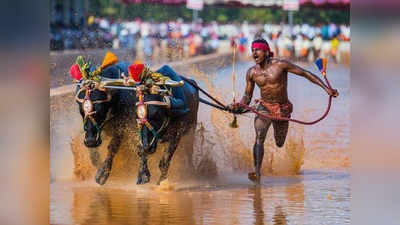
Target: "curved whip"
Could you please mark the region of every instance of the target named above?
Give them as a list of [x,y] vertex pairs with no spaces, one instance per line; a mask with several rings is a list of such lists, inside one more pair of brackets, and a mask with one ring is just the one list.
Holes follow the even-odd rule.
[[311,125],[316,123],[324,119],[328,114],[330,110],[332,98],[332,96],[329,96],[329,100],[327,108],[325,112],[319,119],[309,122],[283,117],[274,117],[267,114],[264,114],[259,112],[255,109],[245,104],[240,103],[236,103],[240,106],[248,110],[265,119],[269,119],[283,121],[289,121],[294,122],[305,125]]
[[[240,113],[234,113],[237,114],[241,114],[249,112],[252,112],[264,119],[269,119],[283,121],[289,121],[294,122],[305,125],[311,125],[316,123],[324,119],[328,114],[331,108],[332,96],[329,96],[328,104],[327,108],[325,112],[321,117],[316,120],[309,122],[289,118],[285,117],[274,117],[270,115],[261,113],[257,111],[254,107],[249,107],[251,106],[241,103],[235,103],[238,105],[244,108],[246,110]],[[195,84],[188,79],[184,77],[180,77],[187,82],[195,88],[202,92],[204,94],[211,99],[217,104],[212,103],[202,98],[199,98],[199,101],[203,103],[221,110],[226,111],[232,112],[228,107],[220,102],[205,91],[196,84]],[[326,72],[323,72],[323,76],[326,82],[329,89],[333,89],[332,88],[329,82],[325,73]]]
[[[285,117],[274,117],[270,115],[261,113],[259,112],[255,109],[254,108],[242,103],[235,103],[242,107],[249,111],[250,111],[261,117],[265,119],[269,119],[283,121],[289,121],[294,122],[305,125],[311,125],[315,124],[320,121],[324,119],[328,114],[331,108],[332,96],[329,96],[328,105],[326,110],[324,114],[319,118],[313,121],[309,122],[289,118]],[[323,73],[324,76],[323,76],[326,82],[329,89],[333,89],[332,88],[326,76],[327,75]]]

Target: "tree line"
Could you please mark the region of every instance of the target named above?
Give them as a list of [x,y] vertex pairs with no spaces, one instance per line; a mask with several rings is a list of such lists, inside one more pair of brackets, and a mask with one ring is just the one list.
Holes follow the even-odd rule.
[[[192,21],[193,10],[188,9],[183,5],[168,5],[143,3],[135,4],[125,4],[117,2],[114,0],[89,0],[89,9],[88,13],[91,15],[116,19],[129,19],[140,18],[147,21],[166,21],[181,18],[185,21]],[[215,21],[222,23],[247,21],[251,23],[274,23],[287,22],[287,12],[278,7],[268,8],[234,7],[210,6],[206,5],[198,14],[201,19],[206,22]],[[299,11],[293,13],[293,20],[295,24],[307,23],[311,25],[317,25],[323,23],[349,24],[350,18],[350,9],[328,8],[316,8],[308,6],[302,6]]]

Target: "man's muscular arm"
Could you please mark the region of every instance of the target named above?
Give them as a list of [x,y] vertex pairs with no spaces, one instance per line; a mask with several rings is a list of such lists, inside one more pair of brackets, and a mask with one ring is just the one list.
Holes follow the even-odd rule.
[[302,69],[302,68],[291,63],[287,61],[282,60],[281,62],[286,70],[286,71],[303,77],[307,79],[313,83],[316,84],[325,90],[329,95],[333,95],[335,98],[338,94],[336,90],[329,89],[319,77],[312,73],[306,70]]
[[240,103],[248,105],[251,101],[255,85],[255,83],[252,78],[251,73],[251,69],[249,69],[246,74],[246,83],[245,92],[240,102]]
[[[246,83],[245,92],[240,102],[240,103],[248,105],[251,101],[254,89],[255,83],[252,78],[251,75],[251,68],[247,71],[246,76]],[[241,107],[237,104],[232,103],[227,107],[234,113],[240,113],[241,109]]]

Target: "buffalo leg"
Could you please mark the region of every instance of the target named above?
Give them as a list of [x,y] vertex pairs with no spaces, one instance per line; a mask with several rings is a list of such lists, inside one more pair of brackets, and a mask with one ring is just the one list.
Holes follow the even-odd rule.
[[139,169],[138,173],[137,184],[144,184],[149,182],[150,180],[151,175],[147,165],[147,154],[144,149],[140,146],[138,146],[138,155],[140,159],[139,160]]
[[112,139],[109,145],[108,146],[108,153],[106,158],[98,170],[95,178],[97,183],[101,185],[105,184],[110,174],[112,167],[113,159],[118,151],[119,147],[120,147],[122,135],[117,135],[112,138]]
[[99,152],[97,150],[97,148],[88,148],[89,152],[89,155],[92,165],[96,167],[97,169],[99,166],[100,155]]
[[178,135],[170,141],[169,144],[167,151],[164,154],[162,158],[159,163],[159,167],[161,172],[161,175],[158,182],[157,183],[158,185],[164,180],[167,178],[168,171],[170,164],[172,158],[174,154],[178,144],[181,137]]

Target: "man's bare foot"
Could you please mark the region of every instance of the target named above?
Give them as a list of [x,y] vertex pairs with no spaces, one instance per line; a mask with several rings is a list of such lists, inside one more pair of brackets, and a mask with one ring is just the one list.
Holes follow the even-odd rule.
[[252,173],[248,173],[248,179],[255,183],[256,184],[260,184],[260,176],[259,176],[254,172],[250,172]]

